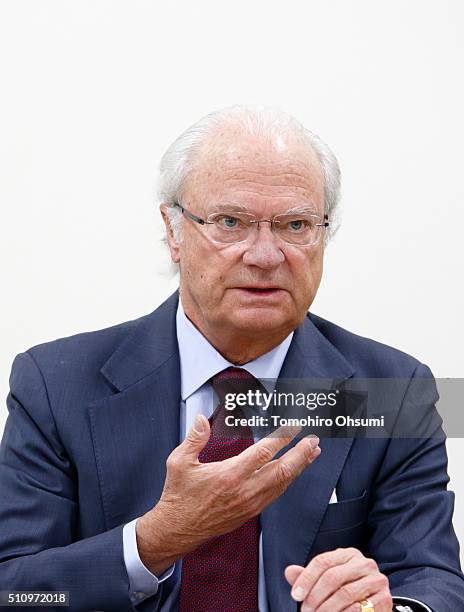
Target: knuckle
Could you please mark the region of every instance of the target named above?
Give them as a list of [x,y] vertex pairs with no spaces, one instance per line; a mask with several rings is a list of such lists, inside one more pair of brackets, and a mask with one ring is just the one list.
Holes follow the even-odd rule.
[[197,443],[198,441],[201,437],[201,435],[194,430],[192,429],[187,433],[186,438],[186,440],[191,443]]
[[256,449],[257,459],[260,464],[262,463],[264,464],[270,462],[273,458],[274,454],[273,452],[268,446],[264,445],[260,445],[256,447]]
[[380,604],[385,606],[385,610],[391,610],[393,606],[393,600],[390,592],[387,588],[387,590],[382,591],[379,597]]
[[307,463],[310,463],[316,459],[320,451],[320,447],[315,447],[313,448],[309,446],[305,448],[304,453],[304,457]]
[[385,590],[389,592],[389,581],[387,577],[383,574],[380,573],[379,576],[379,582],[382,589],[383,590]]
[[178,454],[174,450],[168,457],[166,461],[166,466],[168,470],[169,471],[173,471],[177,470],[180,466],[180,458]]
[[366,563],[367,569],[368,569],[372,571],[378,571],[378,566],[376,562],[372,558],[368,558],[366,559]]
[[342,582],[343,578],[343,574],[341,569],[337,565],[336,567],[332,567],[328,569],[324,575],[324,579],[326,580],[329,587],[333,589],[338,587],[338,585]]
[[288,463],[283,462],[280,463],[277,475],[278,484],[285,489],[291,480],[293,476],[293,472],[291,468]]
[[325,570],[323,571],[327,570],[332,566],[331,561],[329,553],[322,553],[315,558],[315,562],[320,569]]
[[368,575],[368,579],[373,588],[377,591],[388,589],[389,584],[387,579],[384,575],[379,572]]
[[356,600],[358,595],[356,591],[355,587],[350,584],[345,584],[340,587],[340,593],[344,601],[351,604],[352,602]]

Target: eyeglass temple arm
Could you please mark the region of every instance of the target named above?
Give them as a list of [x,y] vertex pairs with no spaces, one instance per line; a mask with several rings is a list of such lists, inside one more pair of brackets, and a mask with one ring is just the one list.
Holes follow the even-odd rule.
[[324,216],[324,221],[325,222],[316,224],[316,226],[327,227],[331,224],[330,223],[328,220],[328,216],[326,213]]
[[204,220],[190,212],[184,207],[177,202],[176,203],[175,201],[174,206],[180,208],[181,212],[187,216],[187,217],[196,222],[202,225],[207,224],[212,224],[209,222]]

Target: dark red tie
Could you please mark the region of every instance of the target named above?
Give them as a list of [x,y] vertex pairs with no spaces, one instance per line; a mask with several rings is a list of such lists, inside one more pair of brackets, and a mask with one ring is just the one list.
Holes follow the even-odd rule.
[[[182,570],[179,612],[258,612],[259,517],[256,516],[232,532],[211,539],[184,557],[182,561]],[[230,367],[213,377],[212,384],[219,398],[219,403],[210,419],[211,433],[208,443],[199,456],[199,460],[204,463],[224,460],[240,453],[254,443],[251,429],[247,427],[234,431],[224,427],[224,419],[226,412],[224,402],[225,392],[238,392],[234,384],[240,384],[242,392],[245,384],[255,388],[258,382],[250,373],[243,369]],[[232,414],[237,417],[242,415],[238,414],[236,409]]]

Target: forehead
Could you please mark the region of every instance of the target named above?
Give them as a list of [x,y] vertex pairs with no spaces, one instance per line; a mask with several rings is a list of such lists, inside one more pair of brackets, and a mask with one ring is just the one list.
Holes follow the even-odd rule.
[[247,135],[229,128],[212,135],[193,159],[192,169],[184,182],[184,197],[186,202],[194,203],[197,212],[206,212],[219,203],[236,203],[252,211],[277,214],[298,205],[310,203],[321,212],[323,211],[324,193],[323,171],[316,153],[304,142],[295,137],[274,136],[262,137]]

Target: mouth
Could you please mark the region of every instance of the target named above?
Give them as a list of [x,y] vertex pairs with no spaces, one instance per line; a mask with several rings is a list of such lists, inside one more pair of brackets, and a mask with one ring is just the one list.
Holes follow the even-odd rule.
[[249,296],[260,297],[271,297],[277,295],[284,290],[278,287],[240,287],[239,290],[245,294]]

